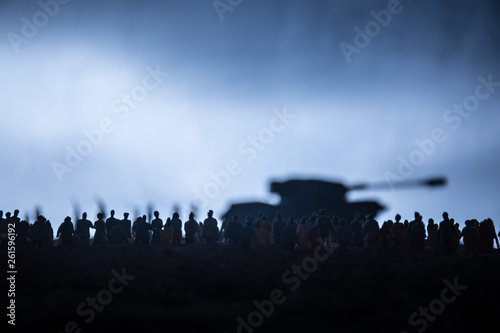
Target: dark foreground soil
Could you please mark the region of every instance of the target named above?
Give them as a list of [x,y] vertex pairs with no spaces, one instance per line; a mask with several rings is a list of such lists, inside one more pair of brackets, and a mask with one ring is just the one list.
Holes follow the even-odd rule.
[[[500,254],[450,257],[396,252],[342,253],[321,251],[315,257],[313,253],[288,252],[276,247],[242,249],[229,246],[199,244],[177,248],[129,246],[113,247],[63,248],[17,251],[16,310],[16,329],[22,332],[345,332],[500,332],[500,306],[497,299],[500,294]],[[87,303],[97,297],[97,312]],[[122,282],[114,276],[127,275]]]

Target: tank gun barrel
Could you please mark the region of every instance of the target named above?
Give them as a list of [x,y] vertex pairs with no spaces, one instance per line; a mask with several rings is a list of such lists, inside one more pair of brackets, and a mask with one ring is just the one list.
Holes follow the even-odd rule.
[[406,188],[427,187],[433,187],[444,186],[447,182],[446,178],[442,177],[435,178],[431,178],[422,180],[411,180],[397,183],[390,186],[387,182],[383,182],[368,184],[361,184],[350,186],[346,190],[365,190],[369,189],[380,190],[395,189],[393,188],[400,189]]

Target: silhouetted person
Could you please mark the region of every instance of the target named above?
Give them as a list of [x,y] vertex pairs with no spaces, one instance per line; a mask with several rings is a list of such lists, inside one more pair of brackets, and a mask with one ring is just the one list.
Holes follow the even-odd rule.
[[82,219],[81,219],[76,222],[76,228],[75,233],[78,239],[78,244],[83,245],[89,245],[90,235],[90,228],[94,228],[92,222],[87,219],[87,214],[85,211],[82,215]]
[[262,226],[262,222],[257,220],[254,231],[255,235],[254,234],[255,240],[255,246],[263,246],[268,244],[269,234],[267,230]]
[[272,224],[268,221],[266,216],[264,215],[262,216],[261,217],[261,226],[266,230],[267,234],[265,241],[266,246],[267,245],[271,243]]
[[364,237],[365,242],[365,246],[366,248],[370,248],[375,247],[379,245],[379,225],[372,214],[370,214],[366,216],[366,221],[363,226],[362,229],[362,233]]
[[209,216],[204,220],[203,226],[204,224],[203,233],[203,238],[205,239],[206,243],[216,243],[219,232],[217,221],[213,216],[213,212],[214,211],[210,210],[207,215]]
[[330,246],[329,241],[330,233],[333,232],[333,227],[332,220],[327,216],[326,215],[326,210],[321,208],[320,212],[320,216],[318,219],[317,224],[319,236],[321,237],[324,246]]
[[273,221],[272,228],[272,232],[274,239],[274,244],[280,244],[283,232],[286,226],[286,222],[282,219],[282,215],[279,212],[275,214],[277,215]]
[[428,222],[427,230],[428,234],[428,238],[430,250],[433,253],[437,253],[438,249],[438,228],[437,224],[435,224],[433,219],[429,219]]
[[464,249],[464,251],[465,255],[469,255],[476,252],[477,250],[477,244],[478,240],[477,237],[477,233],[473,226],[473,224],[471,220],[466,220],[465,222],[465,226],[462,231],[461,233],[461,237],[463,237]]
[[195,242],[197,231],[198,233],[199,226],[198,222],[194,219],[194,214],[192,211],[189,215],[189,219],[185,222],[184,226],[185,236],[185,243],[188,244],[192,244]]
[[132,236],[131,233],[131,221],[132,220],[128,219],[129,215],[130,214],[126,212],[122,215],[125,217],[121,220],[120,219],[120,224],[123,226],[125,231],[127,235],[127,243],[130,243],[131,241]]
[[381,228],[380,229],[380,244],[381,248],[388,248],[394,246],[395,242],[394,241],[393,220],[389,220],[385,222],[384,222]]
[[347,224],[345,220],[341,219],[335,235],[335,238],[339,245],[339,251],[344,252],[345,252],[350,249],[351,244],[352,240],[352,234],[351,230],[350,225]]
[[127,242],[127,234],[125,229],[121,223],[117,223],[111,228],[108,239],[109,240],[109,244],[118,245],[126,244]]
[[297,239],[298,241],[297,248],[304,250],[310,248],[310,244],[309,240],[310,232],[311,230],[306,217],[302,217],[301,221],[297,227]]
[[162,219],[159,218],[159,212],[155,210],[154,214],[155,218],[152,222],[151,225],[153,232],[151,240],[151,244],[161,244],[161,235],[163,227],[163,223]]
[[136,228],[135,244],[149,244],[150,238],[149,231],[151,230],[151,226],[150,224],[146,222],[146,216],[144,216],[136,219],[134,223]]
[[172,221],[171,219],[173,230],[172,246],[177,246],[181,244],[182,234],[182,222],[179,217],[179,213],[175,212],[172,217]]
[[29,246],[28,242],[30,238],[30,224],[26,221],[18,221],[19,219],[12,216],[10,212],[6,212],[8,213],[5,213],[5,219],[7,222],[7,224],[11,224],[15,225],[16,229],[16,247],[20,248]]
[[364,247],[364,241],[362,231],[363,224],[360,218],[360,214],[355,212],[353,221],[350,223],[350,227],[352,234],[352,244],[353,248],[358,249],[360,249]]
[[497,236],[493,222],[491,219],[487,219],[480,223],[479,227],[478,236],[478,249],[480,253],[492,253],[494,248],[494,241],[496,241],[497,249],[500,249]]
[[7,220],[3,218],[3,212],[4,211],[0,210],[0,248],[7,248],[8,244],[8,224]]
[[73,244],[74,238],[74,227],[70,217],[68,216],[67,216],[64,221],[59,227],[56,236],[59,237],[60,243],[63,246],[70,246]]
[[54,243],[54,232],[50,221],[48,219],[45,224],[45,235],[44,246],[47,247],[53,247]]
[[252,247],[255,243],[255,227],[253,223],[253,218],[249,216],[247,216],[246,221],[241,233],[241,244],[243,248],[247,248]]
[[35,222],[31,227],[31,231],[33,243],[33,247],[36,248],[43,246],[46,236],[46,218],[40,215]]
[[13,223],[17,225],[21,221],[18,215],[19,215],[19,210],[16,209],[14,212],[13,216],[11,218]]
[[97,215],[98,220],[94,223],[95,232],[94,236],[93,245],[101,245],[106,243],[107,237],[106,227],[104,219],[104,214],[100,212]]
[[284,229],[283,231],[280,245],[286,250],[293,250],[295,247],[297,243],[297,225],[294,220],[291,216],[287,225]]
[[454,227],[455,229],[453,222],[450,220],[447,212],[443,212],[443,220],[439,226],[439,252],[444,254],[451,255],[454,253]]
[[425,240],[426,236],[425,227],[422,220],[422,216],[417,212],[415,212],[415,220],[412,222],[409,234],[411,240],[411,244],[412,248],[418,252],[423,252],[425,247]]
[[168,218],[164,226],[164,228],[162,234],[162,242],[163,244],[168,246],[172,245],[173,233],[172,219]]
[[119,223],[119,220],[114,217],[115,213],[115,211],[113,210],[110,211],[110,216],[106,221],[106,229],[108,236],[110,232],[110,231],[115,225]]
[[226,229],[225,236],[228,240],[230,244],[238,244],[239,242],[243,226],[239,221],[237,216],[235,215],[232,220],[228,221]]
[[395,223],[394,223],[392,228],[394,233],[394,236],[395,246],[399,248],[406,248],[409,246],[409,242],[408,231],[405,227],[403,223],[401,223],[401,216],[402,215],[398,214],[395,217]]
[[[312,227],[309,234],[309,243],[310,249],[314,250],[315,249],[321,246],[322,242],[322,240],[319,235],[318,228],[319,227]],[[326,243],[329,244],[326,246],[330,246],[330,244]]]

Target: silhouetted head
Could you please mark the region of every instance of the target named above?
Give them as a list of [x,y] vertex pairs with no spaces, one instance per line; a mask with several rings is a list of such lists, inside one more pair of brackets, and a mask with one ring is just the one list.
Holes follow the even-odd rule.
[[127,212],[126,212],[123,214],[125,219],[127,219],[129,217],[129,213]]
[[190,212],[189,217],[189,219],[193,219],[194,217],[194,213],[192,212]]
[[46,220],[44,216],[40,215],[37,217],[37,220],[41,222],[45,222]]
[[97,215],[97,217],[99,220],[103,219],[103,213],[99,212]]
[[82,218],[85,219],[87,218],[87,214],[85,211],[82,215]]
[[326,210],[324,209],[320,209],[320,211],[319,211],[321,216],[324,216],[326,214]]
[[20,211],[16,209],[14,212],[14,216],[13,214],[14,217],[18,217],[19,212]]
[[71,217],[67,216],[64,220],[64,222],[69,223],[67,222],[71,222]]
[[174,212],[172,218],[174,219],[178,219],[179,218],[179,214],[176,212]]
[[213,216],[213,212],[214,211],[210,210],[208,212],[208,217],[212,218],[211,217]]
[[111,217],[114,217],[115,213],[114,209],[113,211],[112,209],[110,212]]
[[374,219],[374,215],[373,214],[369,214],[367,215],[366,216],[366,220],[373,220]]
[[158,211],[154,211],[154,215],[156,219],[157,218],[159,217],[159,212]]
[[142,219],[145,223],[147,220],[147,219],[146,215],[144,215],[143,214]]
[[11,217],[11,213],[9,212],[6,213],[6,218],[10,218]]
[[433,224],[434,226],[434,221],[431,217],[428,221],[428,224],[432,226]]
[[449,216],[447,212],[443,212],[442,217],[447,220]]
[[295,221],[293,217],[290,217],[289,220],[289,225],[294,225],[295,223]]
[[51,228],[51,224],[50,220],[47,220],[46,222],[46,226],[49,228]]
[[401,219],[401,215],[400,214],[396,214],[395,219],[396,223],[398,223]]
[[414,216],[416,220],[419,218],[420,214],[417,212],[416,213],[415,211]]

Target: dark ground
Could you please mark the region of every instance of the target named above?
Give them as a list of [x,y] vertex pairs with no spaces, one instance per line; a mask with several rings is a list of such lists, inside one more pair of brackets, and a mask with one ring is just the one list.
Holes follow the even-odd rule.
[[[16,329],[25,332],[64,332],[66,323],[73,321],[79,326],[67,331],[82,332],[238,332],[238,316],[247,320],[249,314],[257,309],[252,302],[269,300],[273,289],[281,289],[286,299],[283,304],[275,305],[273,313],[264,319],[260,327],[247,329],[240,328],[241,332],[413,332],[425,327],[423,317],[418,316],[419,324],[412,326],[408,323],[410,315],[421,307],[429,307],[430,302],[439,298],[446,287],[445,280],[467,286],[455,300],[445,306],[444,311],[429,322],[425,332],[499,332],[500,254],[450,257],[394,252],[330,254],[323,251],[320,255],[329,257],[314,270],[314,260],[307,259],[311,272],[306,280],[292,273],[281,277],[296,264],[300,266],[311,253],[288,253],[276,247],[258,248],[246,250],[223,245],[198,244],[194,246],[170,247],[137,246],[72,248],[54,248],[37,250],[17,251]],[[108,288],[109,281],[113,278],[112,270],[136,276],[87,324],[88,314],[81,316],[76,313],[77,306],[89,297],[96,297],[99,291]],[[295,291],[291,290],[299,281],[300,285]],[[254,319],[258,324],[259,316],[254,314]],[[444,296],[452,297],[454,293],[449,292]],[[439,301],[434,304],[439,312]]]

